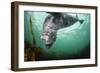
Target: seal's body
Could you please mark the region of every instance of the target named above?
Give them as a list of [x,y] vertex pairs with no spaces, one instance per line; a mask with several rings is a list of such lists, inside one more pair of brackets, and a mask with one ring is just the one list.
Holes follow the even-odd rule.
[[81,25],[83,22],[83,20],[79,20],[77,14],[76,17],[74,17],[70,15],[64,14],[66,13],[62,13],[50,12],[52,13],[48,12],[50,15],[47,16],[44,22],[43,27],[43,32],[41,36],[41,40],[42,38],[45,42],[45,44],[46,48],[50,48],[56,40],[57,32],[59,29],[70,26],[77,22],[78,21],[79,21]]

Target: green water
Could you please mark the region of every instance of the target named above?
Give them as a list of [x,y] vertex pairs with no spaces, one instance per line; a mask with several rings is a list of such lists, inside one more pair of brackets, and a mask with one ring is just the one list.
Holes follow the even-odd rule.
[[[24,37],[26,41],[32,45],[34,45],[33,43],[31,31],[30,33],[29,28],[29,24],[30,16],[32,16],[32,25],[33,25],[32,27],[36,41],[36,45],[42,48],[44,53],[45,54],[47,55],[56,57],[69,56],[77,54],[81,51],[87,48],[84,47],[87,47],[89,45],[90,41],[90,14],[78,14],[79,19],[83,19],[85,21],[81,24],[81,26],[79,22],[77,22],[74,24],[72,26],[61,29],[57,32],[57,38],[55,42],[51,48],[47,49],[45,48],[44,41],[40,39],[41,33],[42,35],[43,27],[43,23],[45,19],[48,14],[44,12],[39,12],[25,11],[24,14],[24,24],[25,22],[24,26],[25,24],[24,29]],[[73,16],[75,16],[75,14],[73,14]],[[68,14],[71,14],[72,15],[71,13]]]

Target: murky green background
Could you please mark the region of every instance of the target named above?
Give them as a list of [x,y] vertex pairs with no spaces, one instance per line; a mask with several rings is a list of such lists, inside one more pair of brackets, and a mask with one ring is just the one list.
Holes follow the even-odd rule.
[[[30,33],[29,28],[30,30],[29,25],[30,16],[32,16],[32,23],[33,27],[32,27],[35,37],[36,41],[36,45],[42,48],[45,55],[54,56],[52,57],[57,57],[70,56],[79,55],[79,53],[83,50],[88,48],[85,48],[89,45],[90,41],[90,14],[79,14],[78,12],[78,15],[79,19],[83,19],[84,20],[83,24],[79,25],[81,24],[78,22],[77,22],[74,24],[72,26],[61,29],[57,32],[57,39],[56,41],[50,49],[45,49],[44,41],[40,39],[41,33],[42,35],[43,27],[43,23],[45,19],[48,14],[44,12],[39,12],[25,11],[24,14],[24,37],[27,42],[32,45],[34,45],[33,43],[31,31]],[[67,13],[74,16],[77,14]]]

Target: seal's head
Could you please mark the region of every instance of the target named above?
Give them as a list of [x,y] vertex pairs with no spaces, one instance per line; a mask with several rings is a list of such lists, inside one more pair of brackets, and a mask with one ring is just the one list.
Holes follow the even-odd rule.
[[56,39],[56,32],[43,32],[41,36],[41,39],[44,40],[46,48],[51,48]]

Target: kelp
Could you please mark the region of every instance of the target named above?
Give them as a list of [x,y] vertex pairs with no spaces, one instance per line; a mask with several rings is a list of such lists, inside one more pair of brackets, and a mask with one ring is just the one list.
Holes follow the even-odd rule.
[[30,27],[29,28],[33,38],[33,44],[36,45],[35,37],[32,27],[33,27],[32,24],[32,16],[30,16],[30,20],[29,25]]

